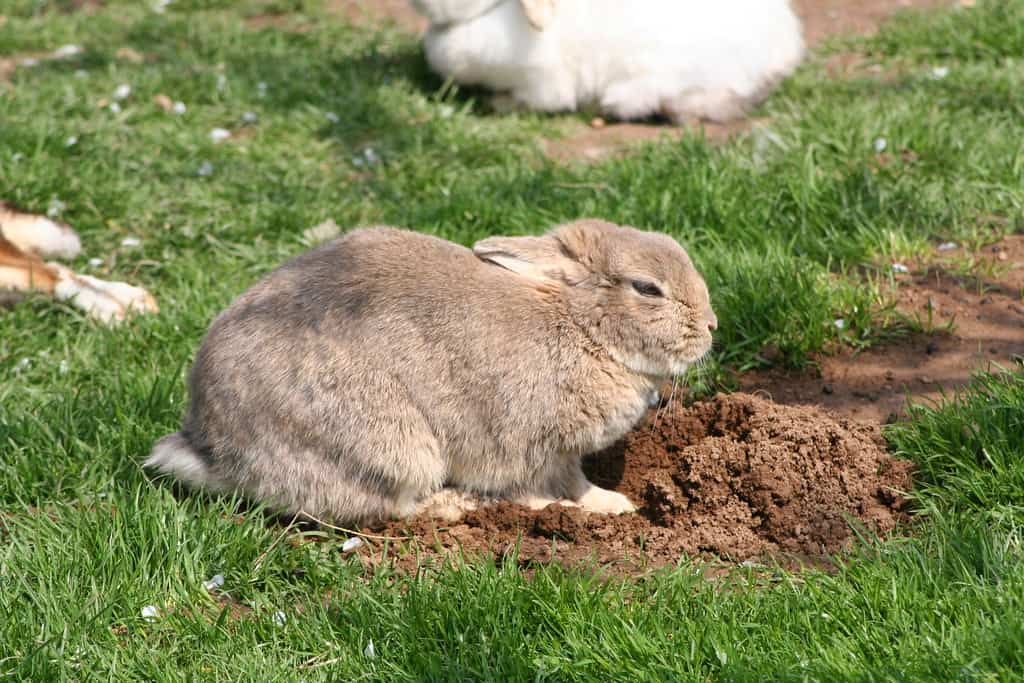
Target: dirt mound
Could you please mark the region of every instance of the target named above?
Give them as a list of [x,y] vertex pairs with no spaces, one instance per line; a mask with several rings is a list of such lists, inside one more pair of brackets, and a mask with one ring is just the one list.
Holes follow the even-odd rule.
[[423,517],[394,522],[383,528],[388,536],[413,536],[389,551],[399,564],[461,550],[464,554],[485,553],[501,556],[518,548],[520,562],[557,560],[569,564],[595,560],[623,568],[673,564],[684,554],[706,554],[737,561],[773,555],[819,556],[840,551],[851,542],[856,524],[883,535],[894,528],[905,500],[896,492],[910,489],[910,463],[890,457],[875,427],[842,419],[838,421],[817,408],[782,406],[752,395],[736,393],[686,407],[677,404],[653,411],[645,422],[621,442],[584,462],[588,476],[598,485],[625,493],[639,507],[638,513],[619,516],[595,515],[555,504],[537,512],[506,502],[474,510],[454,525]]

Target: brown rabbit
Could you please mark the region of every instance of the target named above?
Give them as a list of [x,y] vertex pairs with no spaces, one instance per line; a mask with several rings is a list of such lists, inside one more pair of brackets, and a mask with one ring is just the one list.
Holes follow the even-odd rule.
[[470,249],[427,235],[385,227],[357,230],[285,264],[248,290],[214,321],[199,351],[190,378],[191,402],[181,431],[160,439],[145,464],[195,486],[220,491],[237,491],[285,512],[303,513],[342,524],[409,515],[443,487],[486,496],[511,499],[538,508],[564,498],[593,512],[620,513],[635,510],[626,496],[593,486],[581,472],[581,457],[608,446],[632,428],[644,413],[662,379],[680,373],[709,350],[716,323],[705,284],[682,247],[670,237],[596,220],[581,220],[555,228],[542,237],[490,237]]

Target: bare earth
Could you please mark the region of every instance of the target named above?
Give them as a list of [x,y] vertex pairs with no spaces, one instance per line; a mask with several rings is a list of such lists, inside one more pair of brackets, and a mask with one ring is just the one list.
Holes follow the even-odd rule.
[[[412,570],[425,560],[442,559],[456,553],[493,555],[498,558],[514,553],[521,564],[556,561],[571,565],[595,562],[623,574],[676,563],[684,553],[740,561],[821,562],[822,556],[842,551],[854,539],[851,523],[885,536],[904,518],[901,492],[909,489],[911,465],[887,454],[878,427],[832,417],[818,408],[784,406],[747,394],[731,393],[685,408],[678,402],[650,412],[646,422],[613,448],[589,458],[584,467],[594,483],[625,493],[638,507],[638,513],[615,516],[590,514],[556,504],[537,512],[506,502],[472,511],[456,524],[425,517],[399,521],[367,532],[414,539],[390,545],[389,556],[401,567]],[[381,545],[365,545],[360,552],[366,563],[375,565],[384,555]]]
[[928,404],[968,383],[972,371],[997,367],[1014,368],[1017,359],[1024,359],[1024,235],[1013,235],[985,248],[975,258],[982,262],[982,271],[996,268],[990,277],[975,278],[956,274],[956,261],[971,257],[960,248],[936,254],[927,264],[908,262],[911,273],[899,276],[897,299],[900,310],[938,328],[947,328],[953,322],[953,330],[914,337],[902,343],[876,347],[860,353],[847,352],[818,358],[818,370],[799,371],[772,369],[748,373],[740,379],[743,390],[765,394],[780,403],[821,405],[838,414],[877,423],[905,417],[907,393],[912,394],[914,402]]

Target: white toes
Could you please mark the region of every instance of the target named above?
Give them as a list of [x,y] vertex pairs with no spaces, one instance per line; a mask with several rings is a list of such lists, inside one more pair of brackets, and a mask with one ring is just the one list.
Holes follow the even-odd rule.
[[67,301],[82,309],[88,314],[106,323],[121,321],[130,313],[158,312],[158,308],[155,299],[144,289],[121,282],[104,281],[90,276],[77,274],[58,264],[48,264],[57,270],[59,278],[54,293],[57,299]]
[[636,508],[626,496],[618,492],[606,490],[593,485],[577,500],[579,506],[586,511],[605,514],[618,514],[635,512]]

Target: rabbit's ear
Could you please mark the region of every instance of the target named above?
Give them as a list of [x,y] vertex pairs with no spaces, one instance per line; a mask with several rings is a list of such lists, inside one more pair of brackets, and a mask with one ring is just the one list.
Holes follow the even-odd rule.
[[490,237],[476,243],[473,247],[474,254],[479,258],[534,280],[556,280],[573,284],[586,278],[588,274],[586,269],[577,261],[567,254],[559,241],[549,236],[541,237]]
[[528,21],[533,28],[538,31],[543,31],[550,23],[555,16],[558,0],[520,0],[523,11]]

